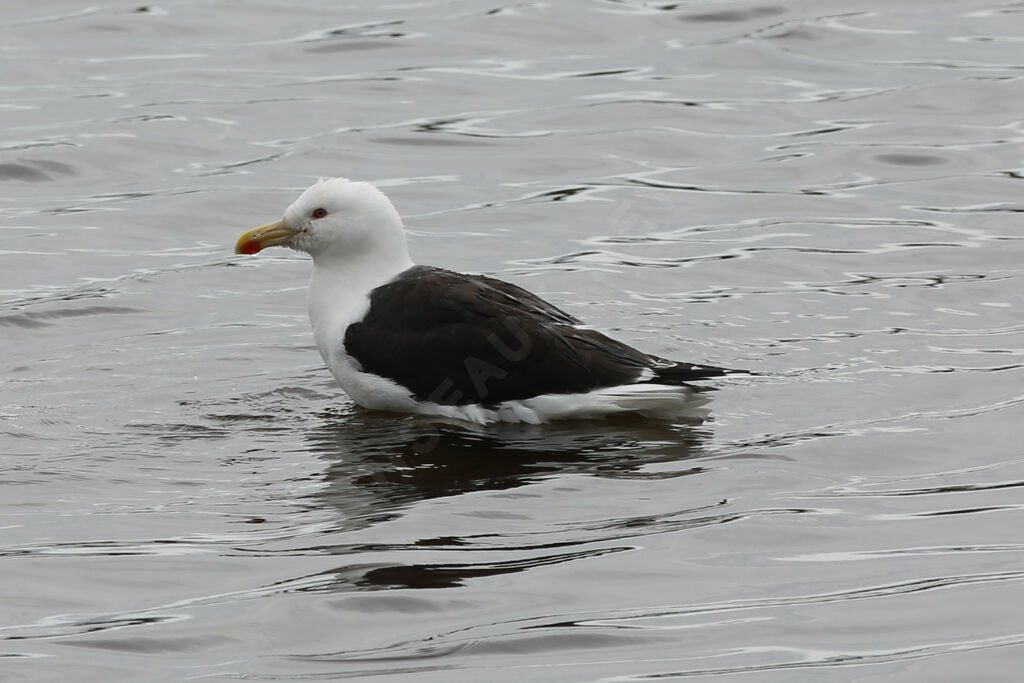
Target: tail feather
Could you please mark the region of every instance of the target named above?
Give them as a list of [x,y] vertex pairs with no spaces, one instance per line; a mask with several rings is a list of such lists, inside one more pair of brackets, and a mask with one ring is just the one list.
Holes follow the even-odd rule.
[[659,384],[678,384],[734,374],[750,374],[743,370],[736,370],[713,366],[671,361],[654,357],[654,364],[650,369],[654,374],[644,380],[646,383]]

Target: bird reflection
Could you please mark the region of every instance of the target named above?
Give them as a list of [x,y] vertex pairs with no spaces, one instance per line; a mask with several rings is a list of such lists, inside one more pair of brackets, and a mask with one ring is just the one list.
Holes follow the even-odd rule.
[[498,424],[479,429],[439,423],[412,416],[401,416],[354,409],[345,414],[323,414],[321,424],[307,436],[311,450],[332,459],[327,473],[328,489],[319,493],[328,503],[345,510],[355,488],[373,492],[377,505],[401,506],[420,500],[484,490],[502,490],[523,486],[551,473],[584,473],[606,477],[659,476],[642,474],[641,468],[649,463],[689,459],[705,434],[697,425],[676,425],[628,419],[613,421],[585,421],[548,425]]
[[[418,501],[481,491],[511,490],[546,478],[568,473],[607,478],[668,478],[702,472],[701,466],[650,468],[651,464],[683,461],[693,457],[708,434],[698,418],[691,424],[667,424],[623,417],[616,420],[569,422],[545,425],[497,424],[482,428],[439,423],[418,417],[378,413],[353,407],[341,412],[322,412],[317,425],[305,434],[309,449],[330,461],[324,477],[327,485],[313,494],[317,505],[335,508],[340,532],[362,529],[393,519]],[[533,567],[575,560],[589,555],[623,551],[629,547],[576,548],[566,540],[530,547],[528,557],[511,559],[460,553],[465,562],[421,564],[417,563],[351,564],[325,572],[316,590],[367,590],[398,587],[439,588],[454,586],[474,577],[520,572]],[[404,547],[473,550],[475,539],[446,536],[441,529]],[[398,548],[343,545],[322,550],[341,554]],[[609,525],[609,539],[630,537],[637,530]]]

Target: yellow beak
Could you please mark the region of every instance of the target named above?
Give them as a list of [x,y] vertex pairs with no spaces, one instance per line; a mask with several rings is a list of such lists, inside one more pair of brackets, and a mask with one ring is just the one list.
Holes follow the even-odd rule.
[[282,220],[256,228],[245,233],[238,239],[235,249],[235,254],[255,254],[267,247],[283,245],[288,245],[297,233],[285,223],[283,219]]

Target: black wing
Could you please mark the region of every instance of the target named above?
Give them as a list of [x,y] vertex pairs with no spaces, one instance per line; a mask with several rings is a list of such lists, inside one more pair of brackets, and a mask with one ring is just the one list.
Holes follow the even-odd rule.
[[416,399],[451,405],[477,403],[488,405],[550,393],[574,393],[639,381],[677,383],[725,373],[717,368],[675,363],[652,357],[593,330],[578,329],[579,320],[520,287],[486,276],[471,276],[418,265],[370,293],[371,308],[363,320],[348,327],[344,342],[346,350],[366,371],[389,378],[408,388]]

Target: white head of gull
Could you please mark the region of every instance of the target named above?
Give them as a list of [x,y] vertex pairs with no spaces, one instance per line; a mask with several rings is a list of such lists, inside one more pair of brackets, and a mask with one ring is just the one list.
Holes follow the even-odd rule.
[[286,209],[281,220],[249,231],[239,238],[235,253],[254,254],[269,246],[286,246],[312,255],[313,269],[309,291],[309,312],[317,347],[338,383],[358,405],[371,409],[416,413],[483,424],[499,421],[539,423],[557,419],[598,418],[617,413],[635,413],[658,420],[700,415],[690,382],[730,373],[723,368],[672,361],[649,355],[583,326],[576,318],[522,288],[497,279],[416,265],[409,257],[402,220],[389,199],[371,184],[335,178],[318,181]]

